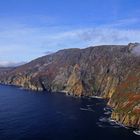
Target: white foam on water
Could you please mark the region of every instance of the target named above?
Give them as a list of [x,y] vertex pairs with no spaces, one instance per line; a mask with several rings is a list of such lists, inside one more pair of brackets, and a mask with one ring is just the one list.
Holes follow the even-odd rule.
[[108,107],[106,107],[102,110],[107,111],[112,111],[112,108]]
[[140,130],[136,130],[134,131],[133,132],[133,133],[140,136]]
[[114,120],[110,118],[109,119],[109,123],[114,126],[122,127],[126,129],[128,129],[128,127],[127,127],[121,123]]
[[108,118],[104,117],[103,117],[98,120],[101,122],[108,122]]
[[80,108],[80,110],[85,111],[95,112],[93,109],[89,108]]
[[104,98],[97,96],[90,96],[90,98],[102,99]]
[[85,105],[88,107],[95,106],[93,105]]
[[[111,119],[111,118],[106,117],[102,117],[98,120],[101,122],[97,125],[101,125],[99,126],[100,128],[102,124],[102,127],[108,127],[119,128],[123,127],[127,129],[129,128],[124,125],[116,121]],[[108,125],[107,126],[107,124],[108,124]]]
[[111,113],[111,111],[108,111],[103,113],[106,115],[112,114]]

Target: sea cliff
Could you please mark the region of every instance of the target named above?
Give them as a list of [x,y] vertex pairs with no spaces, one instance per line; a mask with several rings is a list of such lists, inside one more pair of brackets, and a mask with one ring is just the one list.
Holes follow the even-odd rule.
[[41,57],[26,64],[15,68],[14,69],[10,69],[5,72],[0,72],[0,83],[14,85],[23,87],[29,89],[40,91],[46,90],[51,91],[66,92],[64,93],[69,94],[75,96],[97,96],[109,99],[108,105],[112,107],[113,111],[111,117],[117,121],[121,122],[125,125],[132,127],[140,128],[140,55],[138,51],[140,47],[140,44],[136,43],[131,43],[127,45],[110,45],[96,46],[83,49],[69,49],[61,50],[55,53],[45,56]]

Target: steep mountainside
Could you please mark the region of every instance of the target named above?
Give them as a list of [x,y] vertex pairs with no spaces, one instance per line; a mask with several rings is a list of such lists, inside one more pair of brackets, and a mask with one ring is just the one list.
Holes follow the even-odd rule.
[[139,52],[140,44],[136,43],[131,43],[127,45],[116,45],[91,47],[84,49],[68,49],[59,51],[53,54],[48,55],[37,59],[29,63],[8,71],[9,72],[4,73],[0,73],[0,82],[6,84],[10,84],[24,87],[24,88],[41,91],[41,90],[58,91],[65,92],[72,95],[77,96],[92,96],[94,95],[109,99],[108,105],[115,109],[112,114],[112,118],[123,123],[128,126],[136,127],[140,127],[140,54]]
[[126,79],[119,85],[117,87],[115,92],[109,101],[108,104],[109,105],[113,108],[114,108],[114,112],[112,114],[112,118],[126,125],[127,126],[140,127],[140,69],[135,69],[134,71],[130,73]]

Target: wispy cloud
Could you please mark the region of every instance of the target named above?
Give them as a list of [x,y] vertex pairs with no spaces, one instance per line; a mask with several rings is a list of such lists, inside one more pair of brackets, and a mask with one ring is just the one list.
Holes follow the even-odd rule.
[[[140,30],[132,29],[127,30],[129,29],[116,28],[119,26],[125,25],[129,23],[129,24],[133,24],[140,21],[138,19],[134,19],[130,21],[126,19],[125,20],[121,20],[114,23],[102,26],[97,27],[93,27],[87,28],[89,27],[77,28],[72,28],[61,26],[51,26],[33,27],[23,24],[18,24],[14,23],[11,29],[11,26],[5,26],[4,24],[0,24],[0,64],[7,65],[11,64],[16,62],[27,61],[31,60],[42,55],[44,55],[44,52],[54,52],[60,49],[69,48],[82,48],[95,45],[110,44],[127,44],[130,42],[140,42]],[[8,61],[9,62],[4,62],[4,61]]]
[[25,64],[25,62],[19,62],[5,61],[0,61],[0,67],[14,67],[19,66]]
[[136,43],[134,49],[133,47],[132,53],[137,56],[140,56],[140,44],[138,43]]
[[108,44],[126,44],[130,42],[137,42],[135,41],[139,42],[140,40],[140,30],[127,30],[121,29],[105,28],[96,28],[94,29],[90,29],[80,34],[80,37],[91,44],[95,45]]

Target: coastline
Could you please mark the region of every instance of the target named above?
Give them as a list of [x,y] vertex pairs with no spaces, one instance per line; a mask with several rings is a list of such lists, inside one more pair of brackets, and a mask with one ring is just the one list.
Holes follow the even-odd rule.
[[[108,115],[110,115],[109,120],[107,121],[114,122],[118,125],[123,127],[127,129],[129,128],[136,129],[134,131],[135,135],[136,133],[139,134],[139,130],[136,130],[140,128],[128,126],[122,123],[121,122],[121,121],[116,120],[118,119],[113,119],[113,117],[111,117],[114,112],[113,111],[113,106],[112,108],[109,104],[108,106],[108,102],[107,100],[106,107],[112,112]],[[106,98],[98,96],[75,96],[75,95],[71,93],[72,94],[68,94],[68,92],[66,91],[57,91],[53,92],[52,90],[52,93],[55,93],[56,92],[60,94],[64,94],[65,96],[69,96],[75,98],[84,98],[95,99],[99,99],[108,100]],[[9,86],[15,87],[20,89],[23,90],[35,91],[36,93],[40,93],[46,90],[39,91],[37,90],[33,90],[29,88],[26,88],[22,86],[9,84],[0,83],[0,85]],[[86,109],[81,109],[84,110],[88,110]]]

